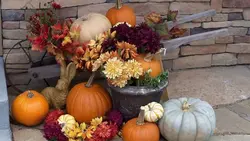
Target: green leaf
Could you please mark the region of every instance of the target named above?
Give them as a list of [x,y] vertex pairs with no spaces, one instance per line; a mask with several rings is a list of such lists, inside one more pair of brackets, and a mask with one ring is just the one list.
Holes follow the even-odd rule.
[[167,15],[168,22],[169,21],[176,21],[178,13],[178,11],[172,11],[170,10]]

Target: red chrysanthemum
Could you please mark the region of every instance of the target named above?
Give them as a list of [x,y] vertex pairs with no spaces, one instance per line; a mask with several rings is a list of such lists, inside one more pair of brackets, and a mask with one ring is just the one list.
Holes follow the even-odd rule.
[[45,120],[45,124],[50,124],[57,123],[58,118],[65,113],[61,110],[55,110],[51,112],[47,115],[47,116]]
[[51,124],[45,124],[44,127],[44,136],[47,140],[60,141],[68,141],[68,139],[61,131],[61,126],[57,123],[53,123]]
[[[103,122],[98,126],[93,135],[93,138],[91,139],[96,139],[94,138],[99,139],[110,140],[116,136],[118,132],[118,126],[115,124],[110,122],[110,123],[106,121],[107,122]],[[101,140],[91,140],[94,141],[103,141]]]

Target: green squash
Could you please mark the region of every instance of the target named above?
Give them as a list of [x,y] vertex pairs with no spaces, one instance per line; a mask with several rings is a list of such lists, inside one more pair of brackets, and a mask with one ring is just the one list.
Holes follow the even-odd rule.
[[215,113],[211,105],[210,105],[206,102],[199,99],[191,98],[182,98],[178,99],[173,99],[163,103],[164,110],[164,114],[162,119],[159,121],[159,125],[160,131],[163,137],[169,141],[208,141],[213,134],[214,131],[216,127],[216,118]]

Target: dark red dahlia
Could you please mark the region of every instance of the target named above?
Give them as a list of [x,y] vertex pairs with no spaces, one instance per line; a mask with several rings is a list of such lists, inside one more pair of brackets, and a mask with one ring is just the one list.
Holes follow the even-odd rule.
[[125,23],[121,24],[120,24],[116,26],[111,29],[111,32],[116,31],[116,39],[120,42],[124,41],[127,42],[130,38],[131,34],[133,34],[134,30],[133,32],[133,27],[130,27]]
[[107,120],[113,122],[114,124],[115,122],[117,126],[118,124],[119,128],[121,126],[123,122],[123,118],[121,112],[117,110],[114,110],[110,111],[107,115]]
[[61,126],[57,123],[52,123],[50,124],[45,124],[44,127],[44,136],[47,140],[60,141],[68,141],[68,139],[61,131]]
[[158,33],[154,32],[146,23],[141,23],[141,24],[136,27],[135,26],[134,32],[135,32],[133,35],[132,33],[128,42],[137,46],[137,49],[138,53],[151,53],[153,54],[157,52],[161,47],[160,41],[161,39]]
[[55,9],[60,9],[61,7],[61,5],[55,2],[52,2],[52,7]]

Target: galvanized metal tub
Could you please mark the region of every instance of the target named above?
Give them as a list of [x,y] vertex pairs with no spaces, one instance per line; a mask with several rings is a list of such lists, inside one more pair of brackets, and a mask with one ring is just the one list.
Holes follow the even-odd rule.
[[168,81],[164,81],[156,88],[145,87],[129,86],[122,88],[116,87],[109,85],[110,89],[110,92],[112,96],[113,104],[113,108],[119,110],[122,114],[125,120],[126,121],[133,118],[137,117],[140,111],[140,107],[146,105],[151,102],[160,102],[162,96],[166,89],[168,85]]

